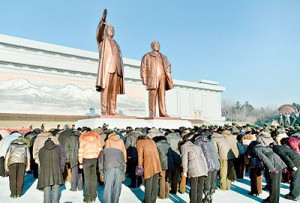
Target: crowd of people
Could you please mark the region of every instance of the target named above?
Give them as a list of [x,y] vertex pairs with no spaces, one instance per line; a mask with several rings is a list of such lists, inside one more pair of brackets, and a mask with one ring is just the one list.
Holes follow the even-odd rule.
[[[218,126],[204,126],[189,128],[168,129],[143,127],[139,128],[111,129],[106,125],[93,129],[86,127],[78,128],[66,126],[62,129],[57,128],[46,131],[44,124],[41,128],[31,129],[26,133],[16,131],[10,132],[4,129],[0,130],[0,176],[9,176],[11,198],[21,197],[25,173],[32,173],[38,180],[37,189],[44,191],[44,202],[59,202],[59,187],[68,181],[72,184],[70,190],[75,192],[84,190],[83,202],[95,202],[97,195],[97,184],[104,184],[103,200],[107,203],[119,201],[123,182],[127,174],[130,179],[129,187],[136,188],[144,184],[145,188],[144,197],[144,203],[155,203],[157,198],[166,199],[171,194],[182,193],[186,192],[186,185],[190,185],[189,195],[191,203],[211,203],[216,190],[230,190],[232,181],[243,178],[248,173],[250,178],[250,187],[249,194],[257,196],[261,194],[263,189],[269,190],[269,197],[262,202],[278,203],[280,196],[280,182],[290,183],[290,191],[284,198],[296,201],[300,200],[300,127],[288,128],[277,126],[252,127],[248,125],[239,126],[234,123],[232,125]],[[266,185],[262,187],[262,179],[263,175],[266,181]]]

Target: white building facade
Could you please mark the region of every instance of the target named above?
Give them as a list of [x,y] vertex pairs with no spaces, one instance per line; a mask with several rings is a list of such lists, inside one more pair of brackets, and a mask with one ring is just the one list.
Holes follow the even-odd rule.
[[[0,113],[42,114],[59,115],[88,115],[90,109],[94,109],[96,114],[100,114],[100,94],[95,91],[95,84],[98,65],[98,53],[81,50],[55,45],[28,40],[4,35],[0,35]],[[166,92],[166,101],[167,111],[170,116],[191,119],[200,119],[210,121],[219,121],[223,120],[221,113],[221,93],[226,89],[215,82],[202,80],[199,82],[192,82],[177,80],[173,78],[174,82],[175,88]],[[124,58],[125,88],[125,95],[118,95],[118,99],[117,110],[119,114],[131,116],[148,116],[148,93],[142,83],[140,77],[140,61],[133,60]]]

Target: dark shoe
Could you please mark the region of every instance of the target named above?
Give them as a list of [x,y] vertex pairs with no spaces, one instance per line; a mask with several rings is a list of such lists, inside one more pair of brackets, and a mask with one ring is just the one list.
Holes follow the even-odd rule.
[[252,196],[259,196],[259,194],[250,192],[248,194]]
[[70,188],[70,191],[78,191],[74,188]]
[[269,198],[269,197],[265,199],[263,199],[262,203],[270,203]]
[[172,194],[176,195],[177,193],[177,191],[170,190],[170,194]]
[[202,201],[202,203],[209,203],[210,201],[206,196]]
[[269,190],[269,186],[267,185],[262,188],[264,190]]
[[137,186],[135,185],[129,185],[130,188],[137,188]]
[[290,194],[288,194],[284,196],[286,199],[297,201],[295,197],[294,197]]

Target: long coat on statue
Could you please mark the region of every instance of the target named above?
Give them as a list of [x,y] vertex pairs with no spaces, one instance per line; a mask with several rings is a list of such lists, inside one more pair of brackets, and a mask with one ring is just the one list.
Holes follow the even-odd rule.
[[[140,75],[144,85],[145,83],[146,85],[147,90],[156,89],[158,88],[158,82],[157,77],[158,79],[157,70],[157,64],[156,55],[151,52],[149,52],[143,56],[141,63]],[[163,65],[165,74],[166,82],[166,91],[174,88],[173,80],[171,74],[171,65],[167,57],[159,52],[163,60]]]
[[[123,73],[124,73],[123,66],[123,62],[120,48],[114,39],[107,36],[106,37],[105,28],[106,24],[105,24],[101,21],[98,26],[96,37],[98,45],[99,55],[99,61],[97,78],[96,83],[96,87],[101,87],[101,89],[105,89],[106,80],[108,79],[109,73],[115,73],[113,72],[116,71],[119,77],[119,81],[117,82],[121,85],[119,85],[117,90],[117,94],[123,94],[125,93]],[[112,67],[112,62],[114,54],[113,53],[113,44],[114,42],[119,53],[115,53],[118,55],[118,60],[117,58],[116,65],[116,70],[114,70],[115,68],[115,67]]]

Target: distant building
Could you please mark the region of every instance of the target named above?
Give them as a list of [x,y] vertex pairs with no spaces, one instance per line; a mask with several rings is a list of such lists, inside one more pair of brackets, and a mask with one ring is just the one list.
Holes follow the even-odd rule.
[[[100,114],[100,94],[94,90],[98,64],[98,53],[81,50],[14,37],[4,35],[0,35],[0,113],[36,114],[65,115],[86,115],[87,111],[90,107],[94,107],[93,115]],[[187,119],[200,119],[210,121],[219,121],[223,120],[221,113],[221,93],[226,89],[215,82],[204,80],[197,82],[174,80],[175,88],[166,92],[166,99],[167,111],[170,116],[186,118]],[[148,93],[142,83],[140,77],[140,61],[129,59],[124,59],[125,85],[125,95],[118,95],[117,111],[122,115],[135,116],[148,116]]]

